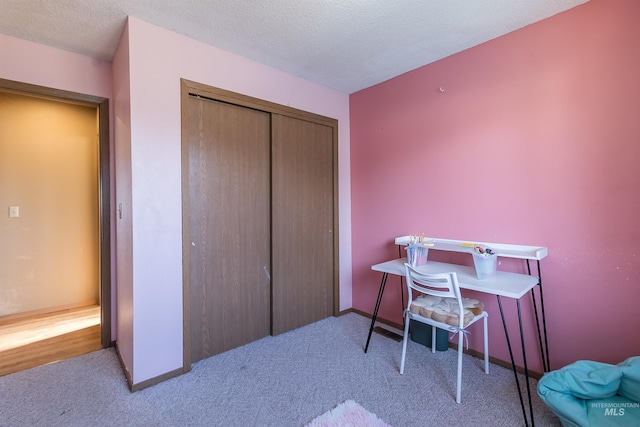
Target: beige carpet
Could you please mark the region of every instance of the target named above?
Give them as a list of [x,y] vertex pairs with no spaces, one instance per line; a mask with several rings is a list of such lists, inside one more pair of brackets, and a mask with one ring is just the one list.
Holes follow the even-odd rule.
[[[421,344],[409,341],[405,375],[399,375],[401,343],[374,333],[368,353],[363,352],[370,320],[353,313],[337,318],[330,318],[275,337],[269,337],[196,363],[191,372],[134,393],[129,392],[117,355],[113,349],[98,351],[64,361],[0,377],[0,426],[208,426],[254,426],[301,427],[345,401],[352,400],[393,427],[460,426],[472,425],[510,427],[524,425],[512,371],[493,365],[488,376],[484,374],[481,360],[465,355],[463,359],[462,404],[455,404],[456,354],[454,350],[433,353]],[[560,426],[559,422],[534,393],[535,425],[540,426]],[[493,336],[494,342],[505,337]],[[532,391],[538,385],[533,380]]]

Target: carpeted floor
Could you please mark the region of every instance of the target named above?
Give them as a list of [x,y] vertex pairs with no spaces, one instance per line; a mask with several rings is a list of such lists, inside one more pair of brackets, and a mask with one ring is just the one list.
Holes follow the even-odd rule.
[[[512,371],[493,365],[488,376],[483,373],[481,360],[464,355],[462,404],[455,404],[456,351],[452,350],[434,353],[416,342],[409,341],[405,375],[398,374],[402,344],[374,333],[367,355],[363,351],[370,320],[353,313],[337,318],[330,318],[275,337],[269,337],[196,363],[191,372],[135,393],[129,391],[114,349],[102,350],[57,363],[35,368],[0,378],[0,426],[302,426],[342,402],[351,399],[395,427],[454,426],[516,426],[524,424]],[[539,426],[561,426],[558,420],[533,393],[535,424]],[[532,380],[532,391],[538,385]]]

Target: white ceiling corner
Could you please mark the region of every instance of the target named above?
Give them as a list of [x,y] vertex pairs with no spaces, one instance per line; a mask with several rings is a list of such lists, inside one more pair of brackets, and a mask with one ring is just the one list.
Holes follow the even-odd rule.
[[352,93],[482,43],[587,2],[588,0],[211,0],[90,0],[80,1],[58,0],[0,0],[0,33],[107,60],[112,58],[128,15],[179,33],[345,93]]

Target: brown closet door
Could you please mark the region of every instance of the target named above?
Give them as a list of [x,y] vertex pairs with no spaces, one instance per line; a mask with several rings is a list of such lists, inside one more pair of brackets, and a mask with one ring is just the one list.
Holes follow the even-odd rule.
[[272,334],[278,334],[322,319],[333,315],[333,259],[333,202],[333,128],[326,126],[272,113],[272,256],[273,270],[272,293]]
[[270,331],[270,135],[270,115],[264,112],[215,101],[190,96],[188,109],[190,224],[191,245],[190,250],[190,315],[191,363],[269,335]]

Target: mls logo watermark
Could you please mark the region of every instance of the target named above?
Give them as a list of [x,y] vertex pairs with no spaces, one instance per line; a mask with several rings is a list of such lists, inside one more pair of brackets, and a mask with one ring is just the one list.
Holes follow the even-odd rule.
[[640,402],[591,402],[592,411],[603,409],[603,415],[606,417],[624,417],[625,413],[629,413],[630,410],[637,411],[640,409]]
[[605,416],[624,416],[625,408],[623,407],[621,408],[605,408]]

